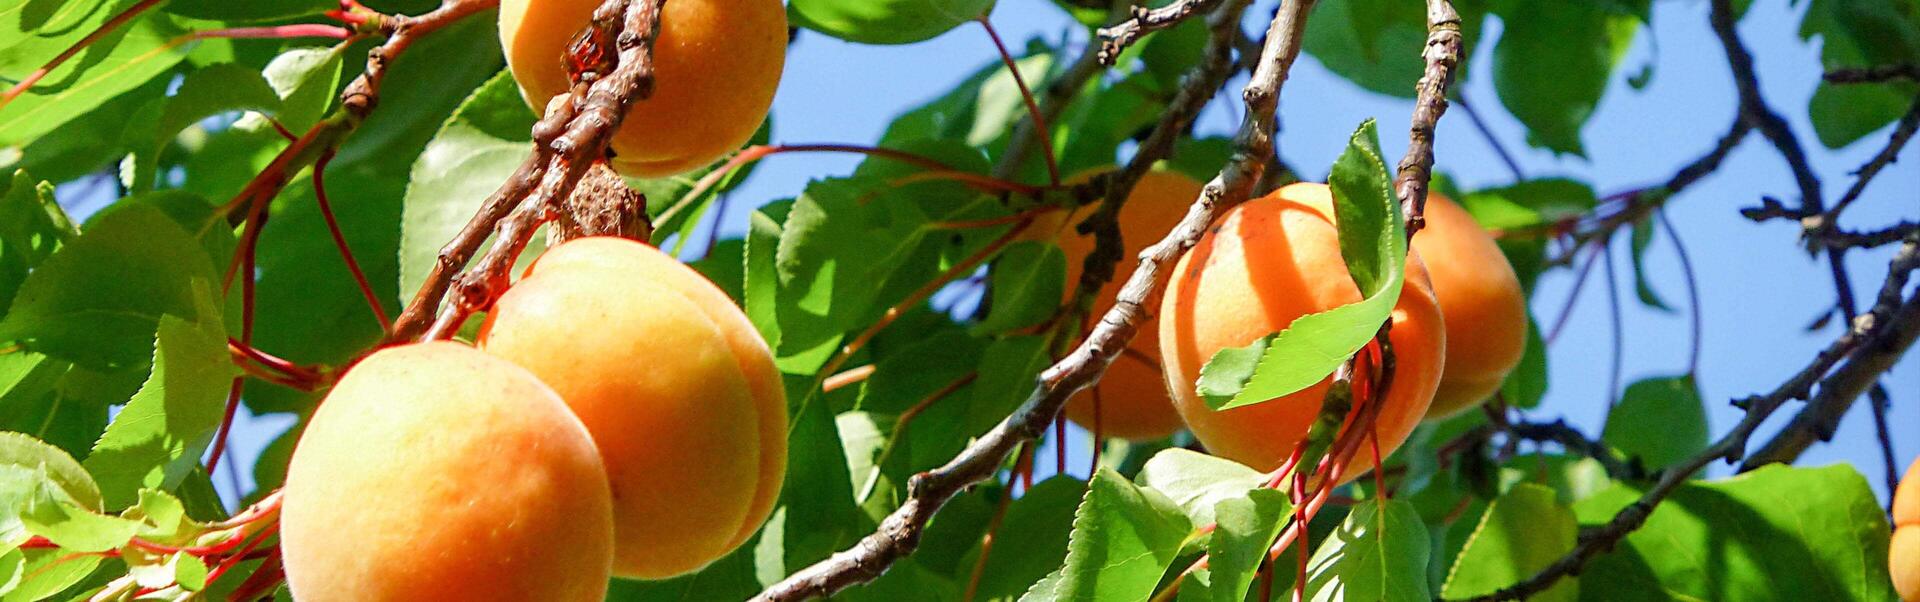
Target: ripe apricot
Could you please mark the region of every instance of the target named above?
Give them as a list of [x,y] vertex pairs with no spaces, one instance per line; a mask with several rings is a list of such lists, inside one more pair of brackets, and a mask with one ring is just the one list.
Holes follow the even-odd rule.
[[720,289],[694,271],[648,245],[620,238],[588,237],[550,248],[499,300],[479,335],[479,347],[528,368],[551,385],[582,419],[600,447],[612,486],[616,536],[615,573],[632,578],[663,578],[696,570],[734,549],[751,536],[772,510],[785,472],[787,422],[784,389],[767,347],[745,316]]
[[1920,602],[1920,460],[1916,460],[1908,468],[1894,493],[1892,513],[1895,526],[1895,531],[1890,542],[1889,563],[1893,584],[1903,602]]
[[1500,387],[1508,373],[1519,363],[1525,349],[1528,329],[1526,299],[1514,270],[1490,235],[1463,208],[1441,195],[1430,194],[1424,207],[1425,227],[1413,237],[1412,246],[1425,261],[1435,294],[1446,320],[1446,363],[1439,386],[1427,415],[1432,418],[1447,417],[1485,401]]
[[[1098,395],[1098,430],[1102,435],[1135,440],[1149,440],[1165,437],[1179,430],[1183,424],[1171,401],[1159,363],[1160,356],[1156,324],[1151,317],[1142,323],[1127,350],[1110,366],[1100,381],[1072,398],[1065,408],[1066,417],[1085,428],[1096,431],[1095,399]],[[1144,175],[1129,195],[1118,219],[1126,254],[1116,266],[1116,276],[1100,289],[1091,315],[1096,319],[1110,309],[1141,251],[1164,236],[1181,220],[1190,204],[1198,197],[1203,185],[1180,172],[1153,170]],[[1068,216],[1056,212],[1030,226],[1028,238],[1053,238],[1066,256],[1066,293],[1070,295],[1079,278],[1085,258],[1094,251],[1095,237],[1076,233]],[[1077,183],[1091,176],[1073,178]]]
[[[1230,210],[1178,261],[1162,303],[1159,323],[1161,355],[1178,410],[1199,441],[1212,453],[1264,471],[1276,469],[1303,439],[1320,409],[1331,378],[1287,396],[1256,405],[1215,412],[1194,390],[1200,369],[1221,349],[1244,346],[1287,327],[1295,318],[1360,300],[1359,292],[1342,261],[1328,189],[1322,184],[1294,184]],[[1389,454],[1405,439],[1426,412],[1437,387],[1446,356],[1444,324],[1427,272],[1417,253],[1408,254],[1406,281],[1392,315],[1391,341],[1397,362],[1394,379],[1382,402],[1374,429],[1382,454]],[[1345,482],[1364,470],[1348,469],[1340,480]]]
[[[651,97],[634,105],[611,142],[614,169],[632,177],[661,177],[703,166],[747,142],[765,118],[783,71],[788,34],[786,12],[779,0],[677,0],[664,4],[653,54],[654,84]],[[500,35],[507,62],[526,100],[537,112],[545,109],[549,99],[570,89],[565,56],[570,42],[588,23],[600,0],[501,0],[499,13]]]
[[553,391],[529,372],[506,361],[456,343],[438,342],[390,348],[373,354],[344,374],[320,406],[295,447],[285,485],[280,531],[286,577],[294,595],[304,601],[519,600],[589,601],[603,598],[613,555],[612,509],[603,464],[585,428]]

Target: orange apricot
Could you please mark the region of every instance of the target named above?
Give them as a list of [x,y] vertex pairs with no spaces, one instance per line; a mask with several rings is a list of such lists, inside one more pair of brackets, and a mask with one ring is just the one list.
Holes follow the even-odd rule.
[[1412,239],[1412,246],[1423,258],[1446,323],[1446,363],[1439,386],[1427,415],[1431,418],[1443,418],[1476,406],[1490,397],[1519,362],[1526,347],[1528,327],[1526,299],[1514,270],[1489,233],[1463,208],[1441,195],[1430,194],[1423,210],[1427,225]]
[[1906,471],[1893,496],[1892,514],[1895,526],[1889,549],[1889,566],[1894,586],[1903,602],[1920,602],[1920,459],[1916,459]]
[[322,402],[294,449],[285,485],[280,532],[286,578],[295,596],[304,601],[519,600],[589,601],[603,598],[613,556],[613,529],[609,490],[600,456],[583,425],[552,390],[519,366],[457,343],[437,342],[389,348],[373,354],[347,372]]
[[[1099,382],[1073,397],[1065,407],[1065,415],[1076,424],[1102,435],[1135,440],[1150,440],[1168,436],[1182,428],[1180,416],[1174,409],[1161,371],[1157,327],[1150,316],[1140,327],[1126,351],[1116,359]],[[1164,236],[1183,218],[1189,205],[1198,197],[1203,185],[1182,173],[1155,169],[1145,174],[1129,195],[1118,220],[1126,253],[1116,267],[1116,276],[1099,290],[1091,315],[1095,320],[1113,306],[1116,296],[1136,263],[1137,254]],[[1066,256],[1066,294],[1070,295],[1079,278],[1085,258],[1092,253],[1095,243],[1094,236],[1075,233],[1076,221],[1056,211],[1029,227],[1028,239],[1053,237]],[[1075,182],[1085,181],[1091,175],[1074,178]]]
[[767,347],[743,313],[709,280],[650,246],[621,238],[589,237],[552,247],[501,297],[479,334],[479,347],[527,368],[551,385],[583,421],[600,448],[612,487],[615,524],[615,573],[629,578],[663,578],[695,571],[739,546],[759,528],[777,500],[785,470],[787,421],[784,389]]
[[[1327,188],[1320,184],[1294,184],[1228,211],[1176,265],[1162,304],[1159,323],[1161,355],[1178,411],[1200,442],[1212,453],[1264,471],[1276,469],[1303,439],[1321,408],[1331,378],[1292,394],[1260,404],[1215,412],[1194,389],[1201,367],[1223,348],[1244,346],[1286,327],[1296,318],[1354,302],[1361,298],[1341,256]],[[1374,429],[1382,454],[1390,454],[1407,437],[1426,412],[1437,387],[1446,357],[1444,323],[1426,269],[1416,252],[1408,254],[1406,282],[1393,312],[1390,338],[1397,361],[1394,379],[1382,401]],[[1343,483],[1364,471],[1358,460],[1340,479]]]
[[[786,11],[779,0],[677,0],[665,3],[653,55],[654,81],[652,96],[634,105],[611,142],[613,168],[625,176],[662,177],[706,165],[749,140],[766,116],[783,71],[788,34]],[[499,13],[500,35],[507,63],[528,103],[537,111],[544,110],[551,98],[569,90],[566,54],[571,41],[588,23],[600,0],[501,0]]]

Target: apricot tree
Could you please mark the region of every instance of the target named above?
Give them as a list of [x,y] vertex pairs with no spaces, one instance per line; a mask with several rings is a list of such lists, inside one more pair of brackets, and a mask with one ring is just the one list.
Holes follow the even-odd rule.
[[[1920,4],[1912,0],[1715,1],[1659,6],[1648,0],[1057,0],[1039,5],[1067,34],[1005,40],[1006,6],[972,0],[0,0],[0,465],[0,601],[57,600],[1250,600],[1914,599],[1920,566],[1913,473],[1896,485],[1914,429],[1890,416],[1915,390],[1900,364],[1920,334],[1920,229],[1909,192],[1882,185],[1920,126]],[[1749,293],[1702,286],[1668,209],[1711,204],[1701,186],[1739,151],[1767,156],[1781,188],[1719,205],[1757,224],[1746,245],[1805,249],[1823,306],[1816,324],[1750,323],[1717,338],[1780,331],[1819,341],[1818,353],[1776,352],[1790,368],[1747,371],[1735,394],[1707,395],[1699,377],[1708,299]],[[1633,123],[1698,158],[1643,177],[1655,184],[1600,195],[1585,177],[1541,177],[1486,118],[1519,127],[1535,155],[1586,157],[1586,131],[1612,82],[1643,89],[1654,72],[1623,57],[1681,13],[1703,18],[1717,72],[1665,74],[1711,85],[1730,74],[1731,123],[1713,140],[1664,135],[1654,115]],[[931,60],[953,83],[924,103],[875,75],[835,111],[914,103],[873,139],[790,140],[780,126],[829,116],[777,107],[803,67],[859,74],[886,64],[807,64],[809,43],[899,54],[969,35],[978,56]],[[1685,315],[1692,326],[1657,342],[1689,351],[1686,366],[1622,386],[1622,279],[1647,311]],[[1396,112],[1358,123],[1327,158],[1278,147],[1281,119],[1314,104],[1387,100]],[[1753,49],[1814,41],[1823,74],[1804,103],[1761,86]],[[1850,414],[1871,415],[1878,464],[1796,466]],[[1561,339],[1589,279],[1609,301],[1610,355]],[[1444,177],[1469,167],[1435,145],[1441,134],[1494,147],[1512,178],[1489,184]],[[854,159],[770,194],[758,165],[804,154]],[[1288,84],[1302,55],[1363,92]],[[1645,266],[1655,259],[1679,264],[1687,302],[1669,304]],[[1549,345],[1559,373],[1607,374],[1598,392],[1549,381]],[[1748,27],[1784,19],[1802,39],[1759,39]],[[1498,105],[1470,101],[1466,83],[1489,80]]]

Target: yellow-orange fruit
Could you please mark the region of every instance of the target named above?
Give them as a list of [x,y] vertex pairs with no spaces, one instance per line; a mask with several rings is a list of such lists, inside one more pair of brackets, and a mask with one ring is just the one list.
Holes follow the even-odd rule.
[[[1264,471],[1276,469],[1303,439],[1320,408],[1331,378],[1293,394],[1261,404],[1216,412],[1194,391],[1200,368],[1221,349],[1244,346],[1287,327],[1295,318],[1360,300],[1359,292],[1344,265],[1324,184],[1296,184],[1229,210],[1176,265],[1159,316],[1161,355],[1178,410],[1197,438],[1212,453]],[[1397,361],[1395,376],[1378,413],[1374,429],[1383,455],[1394,451],[1426,413],[1445,363],[1445,334],[1442,316],[1423,263],[1413,252],[1408,256],[1406,281],[1392,315],[1391,340]],[[1357,462],[1339,479],[1343,482],[1362,472],[1367,462]]]
[[[653,53],[654,85],[651,97],[634,105],[611,142],[614,168],[622,174],[637,177],[660,177],[703,166],[748,141],[767,115],[783,69],[788,36],[786,12],[779,0],[676,0],[665,4]],[[588,23],[600,0],[501,0],[499,13],[500,33],[507,62],[527,101],[537,112],[545,109],[549,99],[569,89],[566,53],[570,42]]]
[[1895,531],[1890,542],[1889,555],[1890,570],[1894,586],[1903,602],[1920,602],[1920,459],[1910,465],[1894,493],[1892,513],[1895,526]]
[[695,571],[737,547],[753,534],[771,511],[782,484],[786,458],[786,406],[782,384],[767,347],[742,312],[709,280],[650,246],[622,238],[594,237],[571,241],[548,250],[496,304],[480,334],[479,347],[528,368],[552,386],[585,423],[600,448],[612,487],[616,535],[615,574],[639,578],[661,578]]
[[1528,329],[1526,299],[1516,274],[1494,240],[1463,208],[1443,196],[1430,193],[1423,212],[1427,225],[1412,239],[1412,246],[1426,262],[1434,293],[1446,320],[1446,366],[1427,416],[1431,418],[1447,417],[1485,401],[1500,387],[1508,373],[1519,363],[1525,349]]
[[[1100,382],[1070,399],[1065,409],[1066,416],[1080,426],[1102,435],[1137,440],[1159,439],[1180,430],[1182,423],[1170,400],[1160,366],[1158,337],[1154,319],[1145,320],[1127,349],[1108,369]],[[1116,266],[1116,276],[1099,291],[1091,316],[1096,319],[1112,307],[1119,290],[1135,265],[1138,253],[1164,236],[1178,223],[1202,189],[1202,184],[1179,172],[1154,170],[1144,175],[1129,195],[1118,219],[1126,255]],[[1095,243],[1094,236],[1077,234],[1067,216],[1056,212],[1030,226],[1028,238],[1054,238],[1066,257],[1066,293],[1070,295],[1079,278],[1085,258],[1092,253]],[[1083,182],[1088,176],[1073,179]],[[1096,419],[1096,395],[1099,405]]]
[[609,491],[601,460],[585,428],[554,392],[523,368],[460,344],[439,342],[388,348],[370,356],[345,373],[320,406],[295,447],[285,484],[280,533],[286,576],[294,596],[303,601],[530,600],[589,601],[603,598],[613,554],[613,530]]

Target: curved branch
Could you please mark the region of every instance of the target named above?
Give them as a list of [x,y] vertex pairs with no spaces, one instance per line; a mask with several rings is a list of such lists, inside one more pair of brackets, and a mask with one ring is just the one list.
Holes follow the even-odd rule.
[[[872,533],[852,546],[771,586],[753,599],[762,602],[801,600],[825,596],[875,578],[917,546],[923,528],[942,505],[965,487],[990,478],[1014,449],[1044,432],[1068,397],[1094,383],[1127,344],[1145,315],[1144,302],[1162,284],[1161,270],[1197,242],[1219,208],[1244,201],[1264,166],[1262,158],[1271,153],[1278,93],[1299,50],[1302,30],[1313,0],[1288,0],[1271,26],[1259,68],[1243,94],[1249,112],[1236,139],[1237,152],[1219,176],[1210,181],[1181,222],[1166,237],[1140,254],[1140,263],[1121,290],[1115,304],[1080,345],[1041,374],[1038,384],[1021,407],[943,466],[911,477],[908,498]],[[1211,16],[1212,39],[1197,77],[1190,77],[1150,139],[1177,136],[1180,130],[1170,127],[1195,116],[1217,86],[1210,77],[1223,77],[1230,66],[1231,33],[1249,0],[1229,0]],[[1108,198],[1123,197],[1131,174],[1142,173],[1155,157],[1152,146],[1145,144]]]
[[1424,225],[1423,211],[1428,192],[1434,160],[1434,140],[1437,123],[1448,107],[1446,96],[1456,68],[1462,59],[1463,41],[1460,16],[1448,0],[1427,0],[1427,14],[1429,33],[1423,54],[1426,68],[1417,84],[1417,98],[1411,120],[1409,148],[1398,166],[1395,189],[1406,219],[1406,231],[1409,241]]
[[1221,0],[1178,0],[1161,8],[1133,7],[1128,18],[1112,25],[1100,29],[1097,34],[1100,41],[1099,60],[1102,64],[1112,65],[1126,48],[1149,33],[1173,27],[1198,14],[1211,10]]

